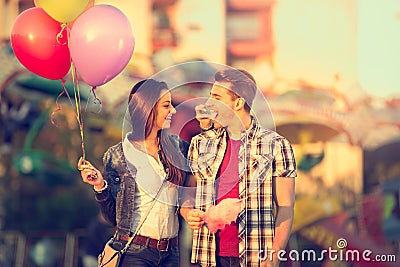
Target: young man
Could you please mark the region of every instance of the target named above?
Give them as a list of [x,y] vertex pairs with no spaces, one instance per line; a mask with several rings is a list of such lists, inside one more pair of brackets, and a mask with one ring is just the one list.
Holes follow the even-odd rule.
[[[293,217],[296,165],[291,145],[286,139],[273,131],[263,128],[251,114],[251,105],[257,91],[254,79],[249,73],[243,70],[228,69],[215,74],[215,80],[206,106],[211,110],[213,126],[192,138],[188,154],[195,180],[191,184],[196,187],[196,200],[186,200],[181,210],[181,214],[193,230],[192,262],[205,266],[278,266],[279,262],[276,253],[285,248],[290,234]],[[216,205],[226,198],[237,198],[242,200],[242,207],[236,221],[213,234],[204,222],[203,215],[212,205]],[[203,114],[198,116],[202,128],[208,128],[209,120],[200,118]]]

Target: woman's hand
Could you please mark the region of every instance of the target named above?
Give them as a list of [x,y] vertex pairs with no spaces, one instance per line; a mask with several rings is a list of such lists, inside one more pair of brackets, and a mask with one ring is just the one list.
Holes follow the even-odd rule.
[[93,166],[89,161],[85,160],[81,157],[78,162],[78,168],[81,172],[81,176],[84,182],[94,186],[94,188],[100,190],[104,185],[104,180],[100,171],[94,167]]
[[204,224],[204,218],[203,220],[204,211],[198,209],[190,208],[186,208],[181,208],[181,214],[182,216],[188,224],[191,229],[193,230],[197,230],[201,228]]

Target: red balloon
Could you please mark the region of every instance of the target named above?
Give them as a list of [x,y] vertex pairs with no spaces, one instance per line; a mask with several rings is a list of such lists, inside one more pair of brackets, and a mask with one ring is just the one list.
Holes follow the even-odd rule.
[[36,7],[25,10],[19,15],[14,22],[11,32],[11,44],[14,52],[18,60],[29,70],[42,77],[54,80],[63,78],[69,71],[71,64],[71,60],[68,45],[67,29],[62,30],[62,36],[58,36],[62,29],[61,23],[51,18],[42,8]]

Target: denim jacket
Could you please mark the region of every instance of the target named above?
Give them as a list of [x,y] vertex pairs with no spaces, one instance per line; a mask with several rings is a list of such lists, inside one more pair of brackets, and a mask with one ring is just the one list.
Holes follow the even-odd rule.
[[[104,178],[108,183],[108,187],[100,193],[95,193],[95,198],[100,207],[101,212],[108,222],[117,227],[118,234],[128,236],[132,233],[130,230],[134,208],[135,206],[134,199],[136,183],[135,184],[136,172],[136,168],[132,164],[128,163],[124,155],[121,141],[119,143],[109,148],[104,155],[103,160],[103,167],[102,174]],[[176,135],[169,135],[169,136],[186,158],[188,148],[188,143],[181,139]],[[128,169],[128,164],[130,164]]]

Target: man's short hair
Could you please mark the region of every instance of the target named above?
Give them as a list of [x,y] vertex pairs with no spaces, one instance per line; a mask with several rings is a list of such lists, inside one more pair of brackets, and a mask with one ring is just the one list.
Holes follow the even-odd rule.
[[252,103],[255,97],[257,90],[256,82],[254,78],[250,73],[245,70],[241,69],[227,69],[219,71],[215,74],[215,81],[221,83],[229,83],[233,86],[230,87],[233,96],[243,98],[245,101],[245,110],[249,112],[251,109]]

